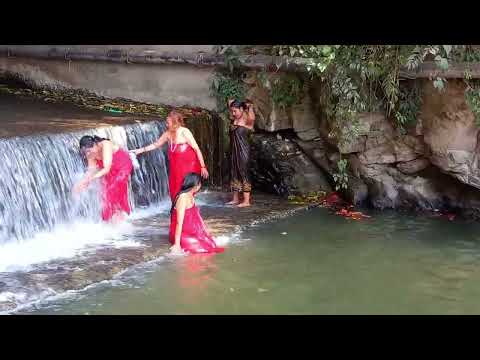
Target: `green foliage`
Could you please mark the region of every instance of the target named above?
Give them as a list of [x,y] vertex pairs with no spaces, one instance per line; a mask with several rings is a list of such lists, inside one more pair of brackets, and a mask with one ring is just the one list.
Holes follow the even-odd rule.
[[[433,61],[441,71],[447,71],[451,62],[480,62],[480,48],[470,45],[271,45],[271,54],[287,58],[301,58],[308,59],[305,66],[312,79],[319,79],[324,86],[321,96],[322,110],[332,125],[332,136],[356,136],[355,123],[358,112],[383,111],[396,122],[400,130],[414,123],[421,104],[421,94],[417,87],[405,87],[400,85],[400,74],[403,69],[414,70],[425,61]],[[271,94],[274,102],[284,107],[290,106],[298,102],[301,95],[300,86],[294,82],[281,80],[271,85]],[[242,53],[253,53],[255,46],[222,45],[217,48],[224,55],[232,74],[235,72],[235,57]],[[448,81],[441,74],[431,79],[435,88],[439,91],[443,91]],[[466,96],[472,107],[475,103],[476,90],[468,90]],[[466,71],[465,78],[469,79],[470,74]]]
[[[434,60],[440,70],[448,69],[450,55],[459,53],[461,47],[450,45],[275,45],[273,49],[275,55],[295,57],[302,57],[310,59],[306,67],[311,76],[319,78],[326,84],[325,88],[328,93],[326,97],[324,106],[326,115],[340,122],[340,126],[351,126],[348,120],[354,120],[357,112],[384,110],[388,116],[393,115],[397,122],[398,126],[402,127],[414,119],[419,106],[418,93],[407,94],[400,88],[400,71],[403,66],[413,71],[425,60]],[[444,89],[446,80],[438,76],[434,81],[434,86],[440,90]]]
[[228,111],[227,102],[230,99],[244,99],[246,90],[246,87],[239,77],[235,77],[218,72],[214,74],[210,87],[212,94],[216,99],[217,103],[217,107],[220,113],[224,113]]
[[300,103],[302,96],[303,84],[301,80],[297,77],[287,77],[281,76],[273,80],[270,91],[273,102],[277,105],[284,108]]
[[421,91],[419,84],[415,83],[410,87],[405,86],[400,88],[398,106],[395,112],[395,118],[399,127],[404,131],[405,127],[415,123],[422,102]]
[[477,127],[480,126],[480,84],[477,79],[477,81],[471,81],[467,82],[467,88],[465,92],[465,97],[466,101],[469,106],[475,117]]
[[337,172],[333,174],[333,178],[335,183],[335,190],[346,189],[348,188],[348,179],[349,181],[347,170],[348,162],[346,159],[342,159],[337,162],[338,172]]

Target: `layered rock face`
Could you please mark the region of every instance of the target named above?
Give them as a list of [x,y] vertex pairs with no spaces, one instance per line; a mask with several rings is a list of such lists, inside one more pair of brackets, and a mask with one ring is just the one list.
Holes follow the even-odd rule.
[[[261,113],[255,140],[254,178],[266,190],[284,194],[322,190],[328,191],[334,188],[333,174],[338,172],[338,160],[348,159],[348,189],[343,191],[345,197],[354,204],[371,205],[376,208],[451,209],[461,210],[470,214],[478,214],[480,209],[480,175],[478,157],[479,143],[478,139],[479,129],[464,97],[465,86],[462,81],[450,80],[443,93],[436,90],[428,80],[423,83],[423,102],[417,123],[404,134],[397,130],[391,120],[386,118],[384,113],[369,113],[359,114],[358,136],[350,140],[341,137],[331,138],[329,124],[319,116],[319,102],[314,91],[306,91],[301,103],[280,111],[269,97],[268,91],[257,82],[251,82],[252,87],[249,96],[257,105],[257,114]],[[285,139],[277,134],[287,129],[295,135]],[[269,181],[276,185],[268,186]]]

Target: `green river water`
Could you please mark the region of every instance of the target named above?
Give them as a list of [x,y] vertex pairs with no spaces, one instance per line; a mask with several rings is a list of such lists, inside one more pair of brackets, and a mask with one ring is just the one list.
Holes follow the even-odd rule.
[[325,209],[314,209],[282,220],[256,226],[245,231],[227,245],[226,253],[209,256],[197,255],[173,259],[166,258],[139,268],[115,281],[88,289],[65,298],[52,301],[27,312],[37,314],[295,314],[480,314],[480,224],[468,221],[424,217],[387,212],[374,212],[371,219],[355,222],[331,214]]

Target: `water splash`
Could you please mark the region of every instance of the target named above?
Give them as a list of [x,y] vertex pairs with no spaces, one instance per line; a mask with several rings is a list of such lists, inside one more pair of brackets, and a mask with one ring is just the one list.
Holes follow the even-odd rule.
[[[93,187],[79,196],[73,196],[71,190],[75,182],[85,172],[85,164],[78,151],[78,141],[83,135],[94,134],[108,138],[124,149],[135,148],[154,142],[165,130],[164,121],[151,121],[153,122],[110,127],[74,133],[20,137],[5,139],[0,139],[0,211],[0,245],[35,238],[39,233],[52,232],[57,226],[65,226],[79,221],[94,224],[99,222],[100,202],[98,197],[99,191]],[[139,158],[140,168],[134,170],[129,187],[131,205],[134,210],[156,204],[168,195],[167,160],[164,151],[152,151]]]

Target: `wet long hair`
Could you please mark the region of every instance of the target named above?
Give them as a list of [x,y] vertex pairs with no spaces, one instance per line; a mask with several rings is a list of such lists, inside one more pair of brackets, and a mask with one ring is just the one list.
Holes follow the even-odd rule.
[[89,148],[91,148],[96,144],[101,142],[105,140],[109,140],[110,139],[103,138],[95,135],[91,136],[89,135],[85,135],[80,139],[79,143],[80,151],[82,152]]
[[202,180],[200,175],[192,172],[193,173],[189,173],[184,177],[182,185],[180,190],[175,197],[174,201],[172,202],[172,206],[170,211],[170,215],[172,215],[177,202],[180,195],[188,192],[198,185],[201,185]]
[[242,111],[246,111],[248,110],[247,103],[245,101],[241,101],[237,99],[235,99],[229,106],[229,108],[238,108],[244,110]]

